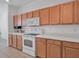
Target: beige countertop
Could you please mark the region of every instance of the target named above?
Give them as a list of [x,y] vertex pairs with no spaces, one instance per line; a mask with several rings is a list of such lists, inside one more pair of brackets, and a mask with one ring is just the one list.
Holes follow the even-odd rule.
[[70,36],[66,35],[39,35],[35,37],[37,37],[44,38],[57,40],[66,41],[79,43],[79,35],[68,35]]
[[8,33],[10,34],[17,35],[23,35],[24,33],[12,32]]

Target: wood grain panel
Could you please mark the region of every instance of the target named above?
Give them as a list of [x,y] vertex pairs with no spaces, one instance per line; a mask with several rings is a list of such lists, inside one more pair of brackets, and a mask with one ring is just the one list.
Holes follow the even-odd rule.
[[79,49],[69,48],[68,47],[64,47],[63,50],[63,58],[79,58]]
[[8,44],[9,42],[9,47],[12,47],[13,43],[13,38],[11,34],[9,34],[9,40]]
[[79,24],[79,1],[75,1],[74,4],[74,14],[75,12],[74,16],[75,18],[74,23]]
[[33,17],[39,17],[39,10],[35,11],[33,11]]
[[33,13],[32,12],[28,12],[27,15],[28,18],[32,18],[33,17]]
[[61,46],[59,46],[51,44],[47,44],[47,58],[60,58],[61,56]]
[[17,49],[22,50],[22,36],[21,35],[17,35]]
[[45,9],[40,10],[40,17],[41,25],[48,25],[49,24],[49,20],[51,19],[49,19],[50,11],[49,13],[50,9],[49,8],[45,8]]
[[53,40],[54,39],[50,40],[47,40],[47,44],[50,44],[61,45],[61,41]]
[[[39,42],[37,40],[36,42],[36,56],[43,58],[46,58],[46,42],[42,42],[44,41],[40,42],[42,41],[38,38]],[[43,40],[45,41],[44,38]]]
[[59,24],[60,20],[60,6],[59,5],[57,6],[51,7],[50,10],[50,24]]
[[61,18],[60,16],[61,20],[60,18],[62,24],[72,24],[74,19],[74,3],[72,2],[68,2],[70,3],[62,4],[61,4],[60,8],[61,6]]
[[21,15],[22,22],[22,26],[25,26],[26,24],[26,20],[28,19],[27,14],[27,13]]

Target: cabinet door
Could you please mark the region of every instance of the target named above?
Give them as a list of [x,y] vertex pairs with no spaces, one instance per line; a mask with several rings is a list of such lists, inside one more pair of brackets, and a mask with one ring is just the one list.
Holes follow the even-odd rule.
[[47,57],[50,58],[60,58],[61,56],[61,41],[53,40],[47,40]]
[[61,56],[61,47],[56,45],[51,44],[47,44],[47,58],[60,58]]
[[18,15],[18,19],[16,20],[18,20],[18,24],[16,25],[21,26],[22,24],[21,15]]
[[13,41],[12,35],[10,33],[9,36],[9,43],[8,41],[9,47],[12,47]]
[[22,22],[22,26],[25,26],[26,24],[27,17],[27,13],[21,15]]
[[17,16],[13,16],[13,25],[16,26],[17,26],[18,20],[18,16],[16,15]]
[[39,17],[39,10],[35,11],[33,11],[33,17]]
[[38,40],[40,41],[36,41],[36,56],[43,58],[47,57],[46,56],[46,44],[45,40],[41,41],[43,40],[37,39]]
[[61,20],[61,23],[64,24],[72,24],[74,19],[74,3],[72,2],[68,2],[70,3],[62,4],[61,7],[61,18],[60,16]]
[[17,49],[22,50],[22,36],[21,35],[17,35]]
[[13,35],[13,47],[16,48],[16,35]]
[[49,13],[50,9],[48,8],[40,10],[40,17],[41,25],[48,25],[49,23],[49,15],[50,11]]
[[75,11],[74,10],[75,14],[74,17],[75,15],[75,19],[74,23],[79,24],[79,1],[75,1],[75,9],[74,7]]
[[15,16],[13,16],[13,27],[16,26],[15,23]]
[[70,48],[68,47],[64,47],[63,50],[63,57],[66,58],[79,58],[79,49]]
[[50,24],[59,24],[60,20],[60,7],[58,6],[53,6],[55,7],[51,7],[50,10]]
[[28,12],[27,15],[28,18],[32,18],[33,14],[32,16],[32,12]]

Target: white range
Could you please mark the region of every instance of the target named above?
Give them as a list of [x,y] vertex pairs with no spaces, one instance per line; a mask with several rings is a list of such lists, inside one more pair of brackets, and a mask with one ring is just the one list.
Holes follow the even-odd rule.
[[30,27],[26,28],[26,31],[23,37],[23,52],[25,52],[25,53],[30,55],[34,57],[35,57],[35,37],[38,35],[42,34],[42,32],[40,28],[36,27]]

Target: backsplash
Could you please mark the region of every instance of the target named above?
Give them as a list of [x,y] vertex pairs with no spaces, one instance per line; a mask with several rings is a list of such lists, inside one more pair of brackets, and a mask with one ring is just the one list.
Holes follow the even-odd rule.
[[42,26],[41,28],[44,32],[44,34],[57,34],[70,35],[70,34],[73,35],[77,35],[78,34],[79,36],[79,25],[49,25],[47,26]]
[[42,34],[42,31],[40,27],[26,27],[25,29],[25,33],[36,33],[39,34],[37,33]]

